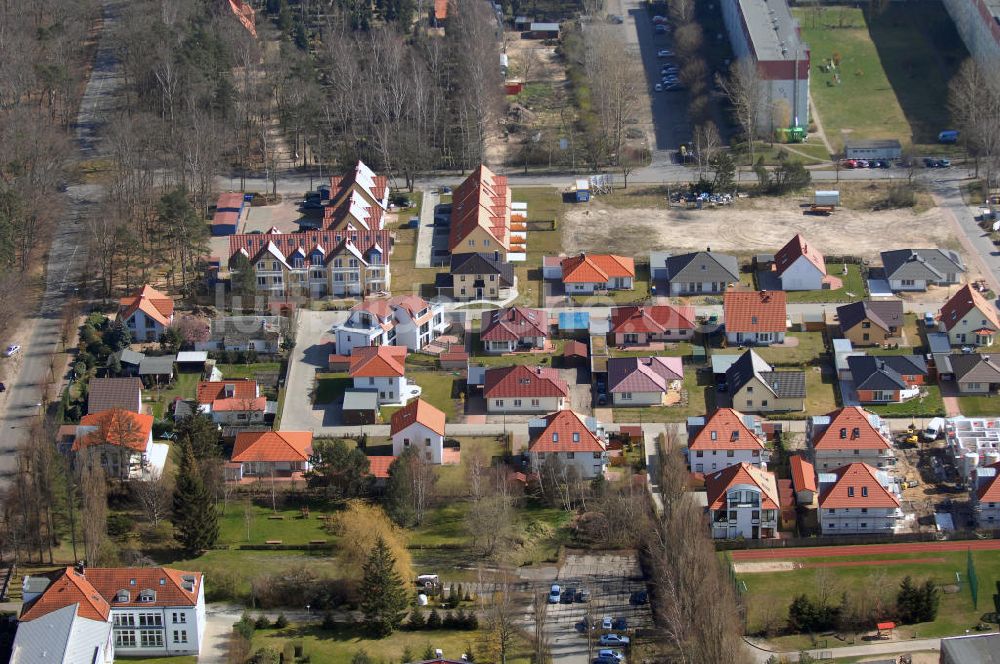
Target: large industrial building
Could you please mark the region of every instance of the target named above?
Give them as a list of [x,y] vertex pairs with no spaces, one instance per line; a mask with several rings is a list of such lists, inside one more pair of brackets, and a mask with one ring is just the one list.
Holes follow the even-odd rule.
[[1000,0],[943,0],[943,4],[953,20],[966,47],[980,66],[990,69],[1000,63]]

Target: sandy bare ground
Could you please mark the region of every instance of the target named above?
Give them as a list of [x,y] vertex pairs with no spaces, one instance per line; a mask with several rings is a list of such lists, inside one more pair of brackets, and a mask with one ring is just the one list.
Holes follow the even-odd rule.
[[734,571],[739,574],[754,573],[766,573],[792,571],[799,568],[800,564],[794,561],[753,561],[751,562],[737,562],[733,563]]
[[909,210],[891,210],[875,212],[839,209],[830,217],[803,215],[799,200],[793,199],[741,199],[733,207],[701,210],[631,208],[611,207],[596,199],[587,205],[571,208],[566,216],[563,244],[566,253],[585,251],[609,251],[629,256],[640,256],[652,250],[704,250],[707,246],[716,251],[746,255],[775,252],[798,232],[826,254],[856,254],[877,263],[882,250],[912,247],[939,247],[960,250],[960,244],[951,234],[951,228],[937,207],[918,215]]

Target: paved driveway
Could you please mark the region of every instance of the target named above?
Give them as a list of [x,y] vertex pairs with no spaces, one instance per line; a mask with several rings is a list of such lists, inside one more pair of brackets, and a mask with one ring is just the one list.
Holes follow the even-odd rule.
[[297,314],[296,344],[291,354],[286,385],[286,394],[281,415],[280,429],[285,431],[294,430],[310,430],[318,435],[331,432],[323,431],[327,427],[335,425],[336,410],[334,404],[321,404],[313,405],[310,394],[317,369],[325,369],[330,349],[335,337],[331,331],[333,326],[347,319],[348,311],[332,311],[322,312],[299,310]]

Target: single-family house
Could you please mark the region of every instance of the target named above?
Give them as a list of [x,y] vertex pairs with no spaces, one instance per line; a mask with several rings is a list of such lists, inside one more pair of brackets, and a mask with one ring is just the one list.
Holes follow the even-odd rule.
[[[705,251],[667,256],[663,276],[669,285],[669,296],[720,294],[724,292],[732,285],[740,282],[740,273],[737,259],[733,256],[713,252],[709,249]],[[658,266],[651,266],[656,277]]]
[[971,492],[973,512],[977,525],[981,528],[995,528],[1000,527],[1000,462],[976,468],[971,484]]
[[560,378],[557,369],[519,365],[518,366],[490,368],[484,372],[483,394],[486,401],[487,412],[491,414],[552,412],[565,408],[569,395],[568,383]]
[[351,355],[356,348],[386,345],[403,347],[412,351],[418,351],[432,341],[447,328],[443,305],[430,303],[417,295],[402,295],[388,298],[366,299],[353,306],[347,320],[334,327],[338,355]]
[[513,306],[500,309],[483,311],[480,324],[480,339],[486,353],[506,353],[522,350],[540,350],[545,348],[549,331],[549,316],[542,310]]
[[497,175],[484,165],[480,165],[458,186],[453,190],[452,199],[451,226],[449,231],[448,250],[452,253],[499,253],[499,258],[505,260],[511,249],[511,193],[506,176]]
[[949,354],[948,359],[959,393],[973,395],[995,394],[1000,388],[1000,363],[994,355],[982,353]]
[[883,266],[885,277],[893,291],[926,291],[928,286],[944,286],[957,284],[967,269],[956,251],[936,249],[901,249],[881,252]]
[[987,300],[968,284],[961,288],[942,306],[939,316],[939,324],[947,334],[951,344],[957,346],[992,346],[1000,327],[996,306]]
[[78,457],[85,455],[98,458],[108,477],[122,480],[137,479],[156,479],[162,473],[165,455],[155,454],[152,434],[153,416],[117,408],[96,413],[92,413],[82,417],[71,451]]
[[644,345],[655,342],[672,342],[689,340],[693,337],[697,325],[694,306],[655,305],[653,306],[632,306],[612,307],[610,317],[610,333],[614,344],[619,346]]
[[921,355],[891,355],[871,356],[848,356],[847,362],[858,396],[859,402],[863,404],[896,403],[918,396],[920,391],[919,387],[924,384],[928,373],[926,361]]
[[574,470],[580,479],[591,479],[603,474],[607,464],[607,438],[602,426],[596,419],[579,414],[571,410],[561,410],[548,414],[543,418],[529,422],[529,440],[528,455],[533,471],[540,473],[550,459],[554,459],[564,470]]
[[679,402],[684,375],[681,357],[652,356],[654,357],[619,357],[607,359],[607,390],[611,397],[612,404],[617,407],[671,405]]
[[898,299],[866,299],[837,307],[837,318],[841,333],[855,347],[899,344],[903,342],[904,311],[902,301]]
[[787,316],[786,307],[787,297],[785,291],[739,291],[731,289],[724,294],[724,318],[727,340],[730,345],[767,345],[784,342],[787,325]]
[[561,277],[566,294],[591,294],[596,291],[611,290],[633,290],[636,273],[634,259],[608,254],[581,254],[561,259]]
[[495,301],[508,299],[517,282],[512,264],[502,258],[499,251],[488,253],[479,252],[452,254],[450,258],[450,268],[448,273],[440,273],[436,276],[435,285],[439,295],[457,301],[469,301],[484,300]]
[[899,496],[895,492],[896,485],[892,482],[887,472],[859,462],[843,466],[832,471],[819,473],[819,510],[818,515],[822,535],[858,534],[892,534],[903,518]]
[[747,539],[765,539],[778,537],[778,521],[780,506],[776,480],[774,474],[752,464],[743,462],[706,475],[705,480],[709,518],[713,539],[734,539],[740,537]]
[[807,422],[806,435],[810,456],[818,472],[830,472],[834,469],[858,462],[880,469],[892,467],[896,461],[889,425],[877,415],[857,406],[840,408],[825,415],[810,417]]
[[718,408],[706,417],[690,417],[687,421],[688,443],[687,456],[689,468],[696,473],[711,473],[735,464],[746,463],[765,469],[770,457],[760,417],[747,415],[731,408]]
[[308,431],[239,431],[236,436],[231,457],[232,464],[239,464],[237,471],[230,479],[237,480],[254,477],[265,478],[289,478],[300,476],[311,469],[312,446],[313,434]]
[[815,467],[805,456],[798,454],[789,456],[789,467],[796,503],[805,506],[811,506],[815,500],[818,492],[817,487],[817,477]]
[[200,381],[197,386],[196,397],[199,411],[209,416],[213,422],[223,425],[243,425],[263,423],[266,409],[266,397],[261,395],[256,381],[252,379],[234,379],[219,381]]
[[129,331],[133,342],[142,342],[157,341],[167,327],[172,324],[174,317],[174,302],[170,297],[147,284],[143,286],[136,295],[120,299],[117,320],[125,325]]
[[814,245],[807,243],[801,234],[797,234],[774,255],[774,271],[781,284],[782,290],[787,291],[818,290],[822,288],[827,275],[824,256]]
[[795,370],[783,370],[777,371],[751,349],[743,353],[725,372],[726,383],[733,407],[741,411],[766,413],[803,410],[806,391],[804,371]]
[[390,435],[393,447],[393,455],[398,457],[408,448],[415,447],[425,462],[433,464],[441,464],[443,460],[443,448],[446,418],[445,413],[419,397],[394,413],[391,418]]
[[234,351],[241,352],[252,351],[260,355],[270,355],[278,353],[281,347],[282,336],[290,332],[288,318],[281,316],[266,316],[248,315],[246,316],[227,316],[214,319],[210,324],[210,336],[208,340],[195,342],[194,347],[196,351]]
[[399,346],[357,347],[351,355],[349,373],[355,389],[377,392],[379,405],[390,404],[405,404],[408,398],[419,395],[421,388],[409,384],[405,377],[405,362],[407,348]]
[[95,378],[90,379],[87,390],[88,396],[87,413],[98,413],[116,408],[138,413],[142,411],[142,381],[136,377],[114,378]]

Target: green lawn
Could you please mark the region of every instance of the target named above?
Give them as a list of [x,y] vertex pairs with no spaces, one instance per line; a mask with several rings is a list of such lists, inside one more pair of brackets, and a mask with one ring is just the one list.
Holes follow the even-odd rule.
[[185,399],[194,399],[196,395],[197,385],[201,378],[200,373],[175,373],[174,381],[167,387],[160,389],[143,390],[143,402],[151,404],[152,413],[156,419],[162,419],[169,404],[177,397]]
[[661,356],[683,357],[692,355],[694,346],[691,342],[672,342],[666,344],[664,349],[653,352],[646,350],[621,350],[614,346],[610,346],[608,350],[611,357],[643,357],[652,355]]
[[345,391],[353,385],[352,381],[346,373],[318,373],[316,376],[316,383],[313,395],[313,404],[319,404],[332,403],[337,401],[342,398]]
[[[458,385],[456,385],[456,375],[451,372],[438,371],[408,370],[406,378],[408,382],[415,383],[422,388],[421,398],[430,403],[445,413],[448,421],[454,421],[460,414],[458,407]],[[383,408],[381,413],[383,421],[388,421],[395,408]]]
[[645,303],[650,296],[650,277],[648,264],[635,264],[636,277],[633,283],[633,290],[613,290],[603,291],[598,294],[571,296],[572,301],[581,306],[624,305],[622,304]]
[[682,405],[646,407],[636,408],[614,408],[614,418],[616,422],[683,422],[688,417],[706,414],[714,406],[715,396],[715,387],[710,373],[697,371],[692,367],[685,367],[683,387],[687,395],[687,403]]
[[[925,638],[959,634],[976,625],[984,614],[992,611],[991,595],[994,591],[993,584],[1000,576],[1000,557],[994,552],[974,552],[973,557],[979,582],[979,610],[974,610],[967,584],[967,552],[934,552],[930,553],[896,554],[870,554],[853,560],[892,560],[892,564],[825,568],[822,572],[833,576],[835,601],[839,601],[839,594],[843,589],[850,593],[865,592],[864,588],[871,583],[874,570],[884,575],[883,587],[893,599],[902,578],[907,575],[921,583],[927,578],[942,586],[955,583],[955,572],[960,573],[963,583],[960,593],[942,593],[938,617],[935,622],[899,627],[896,634]],[[806,568],[783,572],[738,575],[739,580],[745,583],[748,609],[748,632],[753,633],[760,629],[762,617],[776,608],[781,617],[787,616],[787,607],[795,596],[802,593],[815,596],[818,569]],[[810,644],[805,636],[779,637],[773,640],[778,649],[796,649]],[[941,559],[945,562],[913,563],[898,562],[913,559]],[[830,637],[827,642],[830,647],[848,645]],[[808,559],[807,563],[846,559],[842,558],[831,559]]]
[[798,339],[798,345],[794,347],[775,346],[755,347],[754,349],[760,357],[770,364],[778,366],[786,365],[801,365],[809,363],[826,352],[823,336],[822,332],[787,332],[786,337],[786,344],[788,339]]
[[487,354],[483,351],[478,332],[472,334],[471,346],[474,352],[470,358],[470,364],[478,366],[486,366],[490,367],[497,366],[528,365],[547,365],[552,362],[555,357],[561,356],[566,342],[562,339],[550,339],[554,349],[549,353],[520,353],[496,355]]
[[913,416],[920,417],[945,416],[945,410],[938,385],[925,385],[921,388],[927,391],[927,396],[913,399],[900,403],[881,405],[866,405],[865,408],[884,417],[902,417]]
[[[219,522],[220,530],[219,543],[234,546],[242,544],[263,544],[269,540],[280,540],[285,544],[306,544],[314,540],[326,540],[332,543],[333,537],[323,529],[324,522],[319,518],[323,512],[311,510],[309,518],[302,518],[300,509],[279,509],[276,513],[267,507],[256,504],[252,505],[248,540],[247,533],[248,529],[244,502],[238,498],[230,501],[225,513],[222,513],[222,503],[219,504],[220,517]],[[262,479],[261,486],[269,491],[269,483]],[[284,517],[281,519],[270,518],[278,516]]]
[[830,302],[839,303],[853,302],[864,298],[867,292],[865,283],[862,278],[860,266],[853,264],[847,264],[847,275],[843,274],[844,263],[827,263],[828,274],[843,280],[843,288],[832,290],[793,291],[787,292],[787,302],[792,303]]
[[244,378],[255,378],[258,373],[276,373],[281,371],[281,362],[259,362],[248,364],[218,364],[217,367],[225,379]]
[[555,230],[537,230],[529,229],[527,236],[527,246],[528,250],[526,261],[514,264],[518,283],[519,296],[516,303],[525,306],[541,306],[543,293],[540,268],[543,255],[558,255],[562,249],[562,222],[565,212],[565,207],[559,191],[552,187],[521,187],[512,189],[512,202],[524,202],[528,204],[528,222],[546,222],[555,220]]
[[960,411],[962,415],[969,416],[995,416],[1000,413],[1000,399],[996,396],[987,396],[964,396],[958,397]]
[[467,469],[470,459],[477,456],[488,466],[493,458],[504,454],[503,444],[497,437],[489,436],[478,437],[470,436],[458,438],[461,446],[461,465],[443,465],[437,468],[438,477],[437,490],[441,496],[454,497],[464,497],[469,495]]
[[838,407],[838,386],[834,376],[832,367],[826,365],[827,372],[823,372],[816,367],[806,367],[806,388],[805,411],[809,415],[829,413]]

